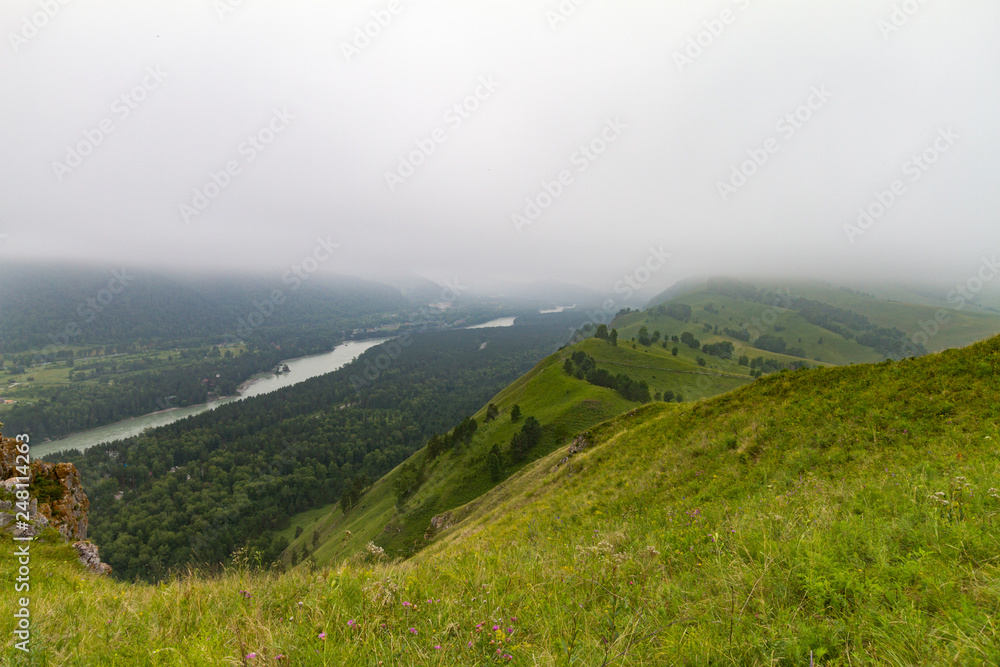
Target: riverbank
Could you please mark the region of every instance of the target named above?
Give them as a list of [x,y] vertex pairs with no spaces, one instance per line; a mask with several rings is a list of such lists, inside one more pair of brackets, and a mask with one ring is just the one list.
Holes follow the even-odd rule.
[[189,406],[168,408],[37,444],[32,447],[33,457],[42,457],[70,449],[85,450],[98,444],[126,439],[140,434],[147,429],[165,426],[190,416],[200,414],[226,404],[272,392],[285,387],[294,385],[316,376],[335,371],[351,362],[370,348],[385,342],[387,338],[344,341],[328,352],[285,360],[281,364],[289,366],[290,372],[280,374],[260,373],[242,383],[238,388],[236,395],[220,397],[208,402]]

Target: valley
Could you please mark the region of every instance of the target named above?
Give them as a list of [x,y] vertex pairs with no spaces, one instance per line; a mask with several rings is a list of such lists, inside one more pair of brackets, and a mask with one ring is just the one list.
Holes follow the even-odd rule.
[[[334,662],[355,662],[358,649],[412,664],[436,655],[439,664],[467,664],[488,645],[507,655],[593,663],[614,654],[647,665],[682,655],[753,662],[776,652],[795,663],[806,654],[862,658],[872,642],[906,652],[912,640],[904,632],[874,636],[887,616],[930,634],[942,632],[915,591],[937,585],[960,564],[942,545],[962,541],[962,558],[985,583],[997,575],[988,552],[995,540],[990,443],[995,437],[997,337],[965,349],[892,360],[885,353],[915,340],[899,327],[926,317],[936,306],[886,302],[837,288],[803,283],[782,287],[711,278],[639,309],[624,308],[608,323],[583,322],[579,308],[497,319],[447,330],[425,327],[397,338],[343,343],[328,354],[288,361],[291,372],[248,386],[245,397],[191,407],[186,419],[54,455],[78,468],[90,502],[90,535],[118,583],[101,583],[143,608],[154,603],[148,592],[181,586],[197,597],[238,576],[241,590],[256,587],[294,607],[299,601],[314,629],[339,640],[323,646]],[[987,337],[1000,331],[1000,316],[951,311],[935,343]],[[292,655],[306,638],[290,627],[253,653]],[[992,640],[942,640],[950,651],[986,652]],[[862,536],[854,528],[879,510],[891,521]],[[199,628],[209,627],[239,610],[216,604]],[[478,635],[500,612],[512,619],[501,634]],[[41,367],[47,380],[88,367],[82,364]],[[981,621],[986,606],[961,611],[969,628]],[[540,587],[554,591],[552,600],[514,594]],[[900,567],[912,562],[921,571],[902,583]],[[350,615],[352,640],[332,626]],[[53,542],[45,561],[57,568],[59,545]],[[251,602],[244,608],[264,620],[271,614]],[[236,345],[225,358],[241,359],[249,348]],[[33,446],[36,457],[65,440]],[[117,642],[114,656],[129,655],[128,643]],[[729,629],[712,625],[727,610]],[[890,611],[872,589],[895,600]],[[858,639],[839,628],[860,627]],[[477,628],[461,620],[472,612]]]

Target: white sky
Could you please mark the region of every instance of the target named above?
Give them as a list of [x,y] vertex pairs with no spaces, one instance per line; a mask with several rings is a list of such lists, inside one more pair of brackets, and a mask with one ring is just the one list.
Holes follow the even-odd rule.
[[[0,27],[0,258],[82,258],[152,267],[255,267],[279,274],[314,251],[318,236],[340,246],[323,270],[350,273],[413,271],[438,279],[557,278],[605,291],[647,261],[652,246],[673,256],[651,279],[650,291],[691,274],[797,273],[827,278],[967,276],[997,249],[1000,202],[1000,4],[991,0],[655,1],[649,0],[415,0],[348,2],[280,0],[2,0]],[[185,221],[181,210],[231,161],[238,170],[202,211]],[[541,215],[518,231],[512,219],[563,172],[565,183]],[[863,234],[844,230],[898,180],[894,200]],[[435,151],[391,189],[385,177],[420,141]],[[723,200],[718,185],[755,152],[768,160]],[[344,52],[376,12],[387,25],[349,57]],[[592,162],[577,151],[603,134],[613,139]],[[279,132],[259,151],[245,141],[270,126]],[[477,108],[463,118],[447,111],[478,92]],[[924,151],[936,161],[924,170],[907,161]],[[798,110],[799,128],[778,122]],[[76,168],[68,151],[84,143]],[[559,7],[575,10],[557,23]]]

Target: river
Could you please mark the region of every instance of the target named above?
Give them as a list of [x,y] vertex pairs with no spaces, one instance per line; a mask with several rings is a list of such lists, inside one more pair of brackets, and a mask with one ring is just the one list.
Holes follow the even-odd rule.
[[[31,452],[33,457],[43,457],[63,450],[78,449],[82,451],[101,443],[125,439],[139,434],[148,429],[167,425],[187,417],[195,415],[244,398],[257,396],[299,383],[310,378],[335,371],[354,360],[367,350],[389,339],[379,338],[356,341],[347,341],[328,353],[298,358],[282,362],[288,365],[290,372],[278,375],[268,374],[259,376],[243,387],[240,395],[223,398],[206,404],[170,409],[148,414],[90,430],[76,433],[56,440],[32,445]],[[516,317],[503,317],[467,328],[478,329],[512,326]]]
[[170,409],[149,414],[86,431],[77,433],[53,441],[31,445],[32,457],[40,457],[68,449],[84,450],[100,443],[124,439],[137,435],[149,428],[164,426],[189,416],[195,415],[244,398],[257,396],[299,383],[310,378],[335,371],[354,360],[365,351],[387,340],[386,338],[345,342],[327,353],[283,361],[289,368],[291,372],[278,375],[269,374],[258,376],[243,387],[239,396],[226,397],[206,404]]
[[468,330],[501,327],[508,327],[513,326],[516,317],[505,317],[496,319],[477,325],[466,327],[464,328]]

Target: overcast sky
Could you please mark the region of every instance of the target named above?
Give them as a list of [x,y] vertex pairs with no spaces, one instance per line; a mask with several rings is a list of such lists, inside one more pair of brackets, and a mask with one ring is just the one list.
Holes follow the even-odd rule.
[[1000,241],[1000,5],[994,0],[720,0],[716,1],[616,0],[384,0],[357,2],[268,0],[5,0],[0,5],[0,258],[86,258],[151,267],[256,267],[279,275],[308,256],[326,257],[321,270],[352,274],[410,270],[435,279],[557,278],[605,291],[662,252],[671,255],[646,286],[653,291],[691,274],[799,273],[828,278],[971,276]]

